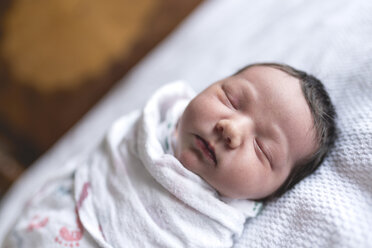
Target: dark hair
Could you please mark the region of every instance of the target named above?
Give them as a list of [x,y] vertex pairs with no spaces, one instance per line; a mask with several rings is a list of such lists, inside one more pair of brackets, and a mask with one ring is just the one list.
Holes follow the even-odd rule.
[[335,124],[336,112],[329,96],[320,80],[313,76],[303,71],[298,70],[288,65],[276,63],[254,63],[256,64],[251,64],[241,69],[233,75],[239,74],[249,68],[256,66],[265,66],[275,68],[281,70],[289,75],[299,79],[303,94],[311,111],[313,117],[315,130],[316,130],[316,140],[318,143],[318,148],[311,156],[301,161],[294,166],[288,177],[285,181],[275,192],[260,200],[267,200],[278,197],[282,195],[303,179],[315,171],[320,165],[328,152],[335,142],[336,136],[336,129]]

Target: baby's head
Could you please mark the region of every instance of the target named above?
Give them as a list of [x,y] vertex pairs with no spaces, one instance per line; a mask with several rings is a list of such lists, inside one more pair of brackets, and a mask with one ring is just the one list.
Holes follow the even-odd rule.
[[334,142],[335,136],[335,112],[329,97],[320,81],[312,76],[286,65],[263,63],[250,65],[242,69],[235,74],[213,84],[195,97],[189,104],[181,117],[177,127],[176,134],[175,155],[186,168],[198,175],[218,191],[221,195],[232,198],[251,199],[268,199],[272,197],[278,197],[315,170],[320,164]]

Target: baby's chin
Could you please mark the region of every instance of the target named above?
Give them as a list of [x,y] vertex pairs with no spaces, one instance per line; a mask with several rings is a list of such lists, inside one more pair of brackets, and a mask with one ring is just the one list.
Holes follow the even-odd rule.
[[237,190],[229,190],[219,189],[219,187],[218,186],[214,186],[211,183],[207,182],[208,183],[216,190],[219,195],[220,196],[226,198],[241,200],[249,200],[260,201],[265,198],[270,195],[263,192],[257,192]]
[[232,199],[244,200],[249,199],[247,196],[240,194],[242,193],[234,192],[224,193],[217,190],[217,194],[218,193],[220,197]]

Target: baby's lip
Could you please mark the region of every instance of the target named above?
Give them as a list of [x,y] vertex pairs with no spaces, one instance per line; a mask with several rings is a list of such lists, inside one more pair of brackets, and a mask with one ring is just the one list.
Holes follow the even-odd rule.
[[215,151],[213,146],[207,141],[200,136],[198,135],[196,135],[196,138],[200,141],[201,145],[201,149],[204,154],[213,161],[215,165],[217,165],[217,161]]

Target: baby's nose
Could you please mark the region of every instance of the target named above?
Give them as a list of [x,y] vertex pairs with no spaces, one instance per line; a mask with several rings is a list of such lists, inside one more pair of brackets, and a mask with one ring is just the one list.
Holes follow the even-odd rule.
[[215,128],[224,141],[226,145],[233,149],[237,148],[241,144],[242,140],[242,136],[241,134],[242,130],[239,130],[239,128],[237,125],[237,123],[231,120],[227,120],[223,119],[223,120],[218,121]]

